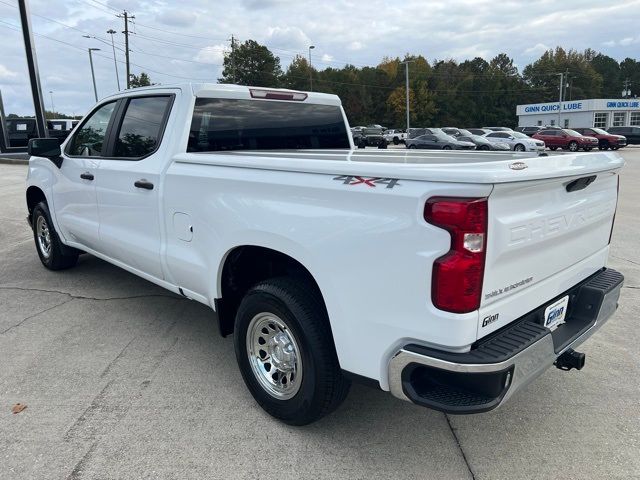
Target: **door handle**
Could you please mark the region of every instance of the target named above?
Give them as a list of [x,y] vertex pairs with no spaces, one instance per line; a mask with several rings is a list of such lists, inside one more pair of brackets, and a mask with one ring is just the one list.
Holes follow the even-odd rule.
[[145,179],[141,179],[137,181],[134,184],[135,187],[150,190],[152,190],[154,187],[153,183],[152,183]]
[[80,175],[81,180],[82,179],[91,181],[94,180],[94,175],[89,172],[85,172]]

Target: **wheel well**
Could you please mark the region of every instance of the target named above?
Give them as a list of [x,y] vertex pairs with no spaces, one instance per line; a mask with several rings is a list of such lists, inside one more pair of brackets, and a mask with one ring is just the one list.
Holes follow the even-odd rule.
[[46,198],[44,192],[39,188],[34,186],[30,186],[26,192],[26,200],[28,209],[29,217],[30,221],[33,210],[37,204],[44,201],[46,204]]
[[236,312],[243,297],[250,288],[259,282],[271,278],[283,276],[295,277],[306,282],[316,290],[324,306],[324,301],[319,286],[310,272],[299,262],[290,256],[269,248],[254,246],[240,246],[232,250],[227,256],[222,271],[220,280],[221,290],[221,298],[215,300],[215,309],[217,313],[220,333],[223,337],[233,333]]

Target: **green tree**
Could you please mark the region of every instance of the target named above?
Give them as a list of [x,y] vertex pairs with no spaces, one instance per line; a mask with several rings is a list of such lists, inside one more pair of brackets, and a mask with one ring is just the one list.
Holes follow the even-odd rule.
[[231,52],[226,53],[223,62],[224,68],[222,73],[222,77],[217,80],[221,83],[233,83],[243,85],[270,87],[279,87],[283,75],[280,63],[280,59],[276,56],[266,47],[253,40],[248,40],[232,48]]
[[618,98],[622,89],[622,84],[620,64],[613,58],[603,54],[594,52],[590,59],[590,64],[602,79],[602,90],[598,96],[606,98]]
[[142,71],[139,76],[134,74],[130,74],[130,79],[129,83],[131,88],[136,88],[148,86],[155,85],[151,80],[148,74]]
[[309,78],[309,64],[305,56],[297,55],[293,60],[282,77],[282,84],[284,87],[296,90],[308,90],[310,85]]

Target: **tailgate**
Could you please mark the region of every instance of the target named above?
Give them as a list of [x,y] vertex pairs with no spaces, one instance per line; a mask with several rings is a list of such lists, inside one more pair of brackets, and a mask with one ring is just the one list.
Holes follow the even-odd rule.
[[489,198],[489,217],[485,271],[478,329],[479,338],[507,324],[543,304],[605,266],[613,221],[617,203],[618,172],[614,169],[576,176],[562,176],[548,179],[496,184]]

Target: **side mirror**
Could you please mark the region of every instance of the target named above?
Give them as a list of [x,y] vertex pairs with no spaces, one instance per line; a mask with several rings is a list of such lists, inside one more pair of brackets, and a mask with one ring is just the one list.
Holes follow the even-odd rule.
[[511,140],[514,140],[516,138],[512,136],[507,137]]
[[62,165],[61,148],[58,139],[52,138],[34,138],[29,140],[28,145],[28,154],[31,156],[45,157],[52,161],[59,169]]

